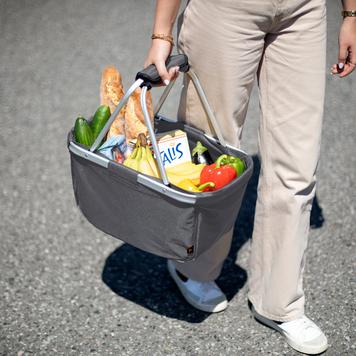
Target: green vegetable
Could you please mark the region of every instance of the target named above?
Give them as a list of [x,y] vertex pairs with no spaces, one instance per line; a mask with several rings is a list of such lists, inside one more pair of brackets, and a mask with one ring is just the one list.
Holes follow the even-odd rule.
[[79,116],[76,120],[74,128],[74,131],[75,139],[77,142],[87,146],[91,146],[94,142],[94,138],[93,133],[89,124],[86,120],[86,119],[81,116]]
[[240,158],[232,156],[227,156],[227,157],[223,162],[223,164],[226,164],[231,166],[235,169],[237,176],[240,176],[245,170],[245,164]]
[[207,148],[205,146],[204,147],[200,141],[197,141],[197,143],[193,150],[192,151],[192,160],[194,164],[201,164],[201,163],[209,165],[213,163],[214,162]]
[[229,183],[234,179],[235,179],[237,175],[235,169],[231,166],[223,163],[228,157],[225,153],[224,155],[219,156],[215,163],[204,167],[201,172],[200,179],[200,184],[203,184],[207,182],[211,182],[216,185],[212,186],[205,187],[204,191],[212,191],[220,189],[225,186]]
[[105,105],[101,105],[96,111],[93,118],[91,125],[91,128],[94,136],[94,140],[95,140],[105,125],[111,115],[109,107]]

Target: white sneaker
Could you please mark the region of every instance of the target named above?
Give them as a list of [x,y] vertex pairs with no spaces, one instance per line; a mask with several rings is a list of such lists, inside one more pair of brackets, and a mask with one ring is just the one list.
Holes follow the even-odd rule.
[[253,315],[258,321],[280,332],[285,337],[288,344],[296,350],[303,353],[312,355],[322,353],[328,348],[328,344],[326,336],[316,324],[304,315],[297,319],[290,321],[280,323],[269,319],[257,313],[252,304],[251,306],[251,311]]
[[207,312],[213,313],[222,311],[227,308],[227,300],[224,294],[215,282],[201,282],[186,278],[182,279],[176,269],[172,261],[168,260],[167,265],[170,275],[177,285],[187,302],[197,309]]

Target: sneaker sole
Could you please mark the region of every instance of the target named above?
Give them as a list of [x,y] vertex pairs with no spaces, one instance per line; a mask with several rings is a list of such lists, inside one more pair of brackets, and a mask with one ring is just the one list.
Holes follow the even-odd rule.
[[291,338],[289,336],[282,328],[280,328],[278,324],[272,320],[268,319],[257,313],[255,309],[251,303],[251,311],[254,318],[263,324],[270,327],[275,330],[279,332],[281,335],[285,337],[288,344],[294,349],[299,352],[307,354],[316,355],[322,353],[327,350],[328,346],[328,344],[323,345],[319,347],[315,347],[311,346],[301,345],[297,343]]
[[195,300],[190,297],[189,293],[186,292],[186,290],[182,284],[181,280],[177,274],[175,268],[170,264],[172,263],[167,263],[169,273],[171,277],[174,281],[185,299],[188,303],[197,309],[198,309],[205,312],[213,313],[217,313],[223,311],[227,308],[228,304],[226,300],[222,302],[217,305],[206,305],[197,303]]

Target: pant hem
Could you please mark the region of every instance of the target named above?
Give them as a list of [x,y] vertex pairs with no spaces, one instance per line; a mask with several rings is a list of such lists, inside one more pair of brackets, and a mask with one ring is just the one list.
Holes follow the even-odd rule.
[[198,274],[194,274],[194,271],[192,271],[188,273],[187,272],[184,268],[180,268],[180,264],[173,261],[176,269],[177,270],[186,277],[193,280],[201,282],[208,282],[215,281],[219,276],[221,272],[221,267],[216,273],[216,271],[213,273],[206,273],[205,276],[202,276]]
[[274,321],[285,322],[291,321],[299,318],[303,316],[304,314],[304,310],[301,310],[290,314],[285,316],[278,315],[267,312],[258,306],[258,304],[254,302],[254,298],[248,297],[248,299],[252,304],[257,313],[269,319]]

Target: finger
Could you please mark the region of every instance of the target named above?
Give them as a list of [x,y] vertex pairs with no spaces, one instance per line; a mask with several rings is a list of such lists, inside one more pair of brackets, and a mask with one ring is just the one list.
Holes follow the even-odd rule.
[[148,67],[148,66],[152,64],[152,61],[147,59],[144,63],[144,69]]
[[344,67],[344,69],[341,74],[340,72],[339,78],[340,77],[341,78],[345,77],[351,73],[355,69],[355,65],[354,65],[351,63],[346,63]]
[[337,64],[333,64],[331,68],[330,69],[330,73],[333,74],[337,74],[338,73]]
[[178,77],[179,71],[179,67],[178,66],[170,68],[168,72],[169,74],[169,79],[170,81],[174,80]]
[[162,80],[165,85],[168,85],[170,81],[170,77],[164,62],[162,61],[158,61],[155,63],[158,73]]
[[348,62],[353,64],[356,65],[356,48],[349,48],[348,55],[349,53],[349,58]]
[[354,71],[356,67],[356,50],[353,50],[349,48],[349,50],[348,61],[347,61],[351,68],[351,72],[350,73]]
[[174,75],[174,80],[176,80],[178,78],[179,74],[179,67],[177,67],[177,68]]
[[338,62],[338,68],[340,72],[342,72],[344,68],[344,67],[347,57],[348,53],[346,44],[340,43],[339,47]]
[[348,75],[354,71],[356,64],[356,53],[355,53],[349,48],[348,48],[346,61],[344,70],[340,73],[340,77],[342,78]]

